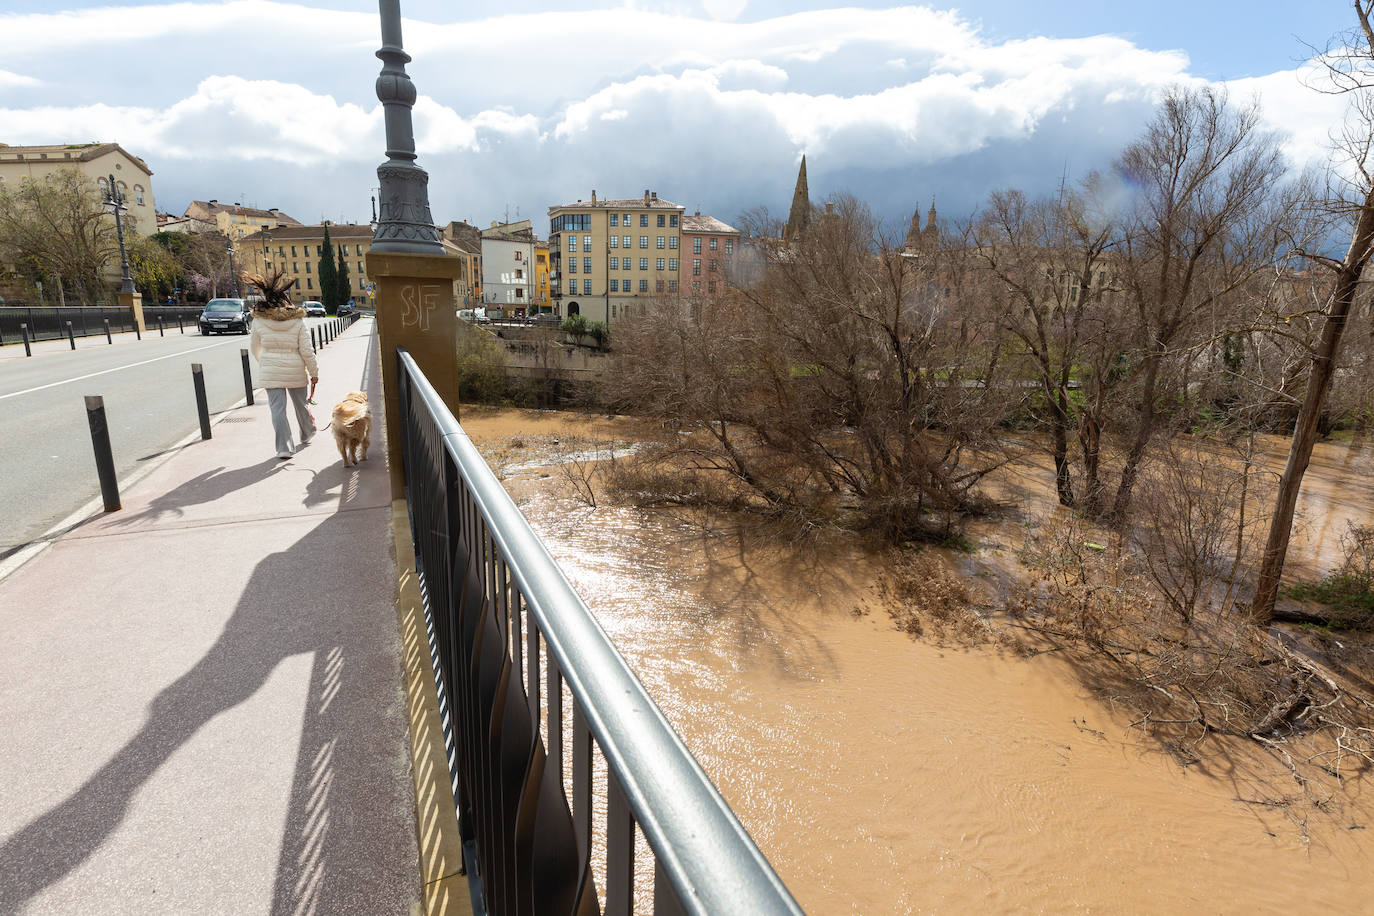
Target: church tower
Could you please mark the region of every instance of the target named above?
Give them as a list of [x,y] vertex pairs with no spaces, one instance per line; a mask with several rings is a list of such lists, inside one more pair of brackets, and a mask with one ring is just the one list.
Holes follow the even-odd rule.
[[784,240],[795,241],[804,233],[809,224],[811,212],[807,179],[805,154],[803,155],[796,183],[788,221],[784,231]]
[[932,199],[927,218],[926,226],[921,233],[923,244],[928,248],[933,248],[938,247],[939,234],[936,209],[933,198]]

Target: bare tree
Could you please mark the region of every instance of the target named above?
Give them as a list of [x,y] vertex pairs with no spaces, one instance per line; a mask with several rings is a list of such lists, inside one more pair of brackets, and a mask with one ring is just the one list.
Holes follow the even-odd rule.
[[1200,318],[1274,261],[1282,246],[1276,224],[1283,215],[1270,193],[1285,170],[1275,137],[1260,130],[1258,106],[1235,109],[1221,92],[1208,88],[1171,90],[1142,138],[1126,149],[1117,168],[1134,194],[1124,233],[1122,271],[1127,299],[1134,311],[1136,341],[1134,357],[1139,386],[1136,414],[1110,516],[1124,522],[1141,464],[1156,428],[1162,379],[1169,359],[1180,352]]
[[1332,284],[1319,339],[1310,354],[1310,369],[1285,468],[1280,480],[1273,516],[1251,608],[1252,619],[1261,626],[1270,622],[1291,535],[1297,499],[1318,433],[1318,425],[1335,370],[1341,342],[1362,275],[1369,260],[1374,237],[1374,105],[1374,30],[1370,21],[1374,0],[1353,0],[1358,27],[1334,39],[1320,57],[1330,81],[1328,90],[1350,95],[1352,113],[1343,135],[1342,149],[1348,156],[1348,172],[1332,177],[1330,209],[1350,226],[1350,241],[1343,258],[1338,260],[1315,253],[1306,254],[1313,262],[1333,272]]
[[23,179],[10,185],[0,186],[0,258],[31,279],[56,278],[64,289],[73,293],[79,302],[94,303],[110,291],[102,273],[118,254],[115,223],[101,202],[96,183],[74,169],[62,169],[40,179]]

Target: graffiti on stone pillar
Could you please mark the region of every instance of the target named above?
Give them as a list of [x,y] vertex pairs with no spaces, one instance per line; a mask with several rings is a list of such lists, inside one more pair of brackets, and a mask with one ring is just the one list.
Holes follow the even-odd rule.
[[414,327],[423,332],[430,330],[430,314],[440,303],[445,288],[436,284],[406,284],[401,287],[400,298],[403,306],[402,323],[403,327]]

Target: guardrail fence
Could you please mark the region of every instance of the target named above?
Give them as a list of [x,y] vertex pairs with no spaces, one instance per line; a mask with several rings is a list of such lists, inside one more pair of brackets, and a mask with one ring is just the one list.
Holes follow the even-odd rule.
[[[102,335],[106,332],[104,322],[108,320],[110,330],[115,333],[134,331],[133,309],[117,306],[0,306],[0,340],[5,344],[15,344],[21,341],[20,324],[27,324],[30,341],[59,339],[67,337],[67,323],[71,322],[73,335],[77,337]],[[145,324],[151,328],[156,327],[160,315],[168,328],[175,329],[179,316],[188,330],[193,329],[203,306],[144,306]]]
[[[489,914],[596,914],[628,914],[651,905],[653,914],[801,913],[786,888],[589,611],[412,358],[402,349],[397,352],[403,462],[417,563],[433,644],[438,687],[460,825]],[[635,862],[637,827],[653,862]]]

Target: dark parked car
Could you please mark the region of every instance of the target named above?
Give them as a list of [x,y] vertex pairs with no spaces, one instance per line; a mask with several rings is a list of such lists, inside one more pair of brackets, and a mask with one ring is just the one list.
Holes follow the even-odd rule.
[[203,335],[233,332],[244,334],[249,333],[251,322],[251,312],[243,298],[217,298],[209,301],[199,318],[199,327]]
[[308,300],[302,303],[307,317],[322,317],[326,316],[326,309],[322,302],[315,300]]
[[339,304],[337,312],[339,316],[345,316],[351,314],[354,310],[354,306],[350,303]]

